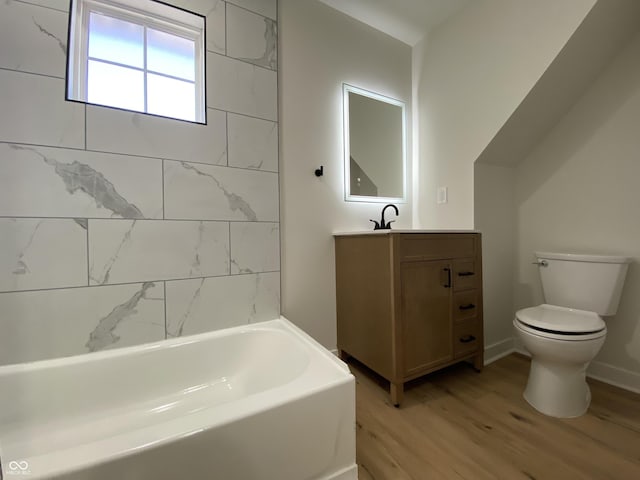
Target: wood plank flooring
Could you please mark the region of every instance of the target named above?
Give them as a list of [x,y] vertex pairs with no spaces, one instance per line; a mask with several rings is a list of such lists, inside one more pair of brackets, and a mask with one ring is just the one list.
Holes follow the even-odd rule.
[[398,410],[390,404],[387,382],[351,358],[349,364],[356,378],[357,456],[360,480],[418,480],[439,479],[558,480],[587,479],[640,480],[640,395],[589,379],[592,392],[592,403],[587,415],[574,419],[556,419],[537,413],[522,397],[529,366],[528,358],[514,354],[497,361],[477,374],[468,364],[458,364],[407,384],[403,406]]

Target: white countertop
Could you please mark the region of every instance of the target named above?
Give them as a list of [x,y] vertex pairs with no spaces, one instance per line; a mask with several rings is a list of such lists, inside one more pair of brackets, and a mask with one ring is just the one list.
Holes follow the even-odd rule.
[[431,230],[409,229],[387,229],[383,230],[370,230],[362,231],[340,232],[334,232],[333,236],[365,235],[375,234],[376,235],[383,235],[392,233],[413,234],[442,234],[465,233],[481,233],[477,230]]

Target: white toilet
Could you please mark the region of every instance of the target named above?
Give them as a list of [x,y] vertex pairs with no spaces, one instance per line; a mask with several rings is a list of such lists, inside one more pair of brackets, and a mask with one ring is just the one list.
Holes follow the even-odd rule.
[[532,356],[530,371],[524,397],[532,406],[542,413],[556,417],[576,417],[585,413],[591,401],[591,394],[585,379],[586,368],[604,344],[607,329],[602,317],[616,314],[630,258],[626,257],[536,252],[546,304],[523,309],[516,312],[514,322],[515,331],[525,347]]

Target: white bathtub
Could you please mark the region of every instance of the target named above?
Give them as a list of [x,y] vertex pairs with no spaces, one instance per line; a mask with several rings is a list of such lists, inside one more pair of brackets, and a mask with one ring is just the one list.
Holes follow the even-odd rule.
[[0,454],[5,480],[16,478],[34,479],[95,480],[253,480],[356,479],[355,450],[355,382],[347,367],[330,353],[284,318],[271,321],[140,346],[66,358],[0,367]]

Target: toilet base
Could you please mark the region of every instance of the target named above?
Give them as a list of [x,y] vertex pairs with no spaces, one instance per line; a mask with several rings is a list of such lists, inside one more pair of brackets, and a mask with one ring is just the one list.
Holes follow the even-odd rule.
[[586,380],[586,370],[589,363],[579,364],[560,364],[553,362],[542,362],[532,357],[527,385],[523,395],[526,401],[537,410],[546,415],[561,418],[569,418],[581,416],[587,411],[591,401],[591,392]]

